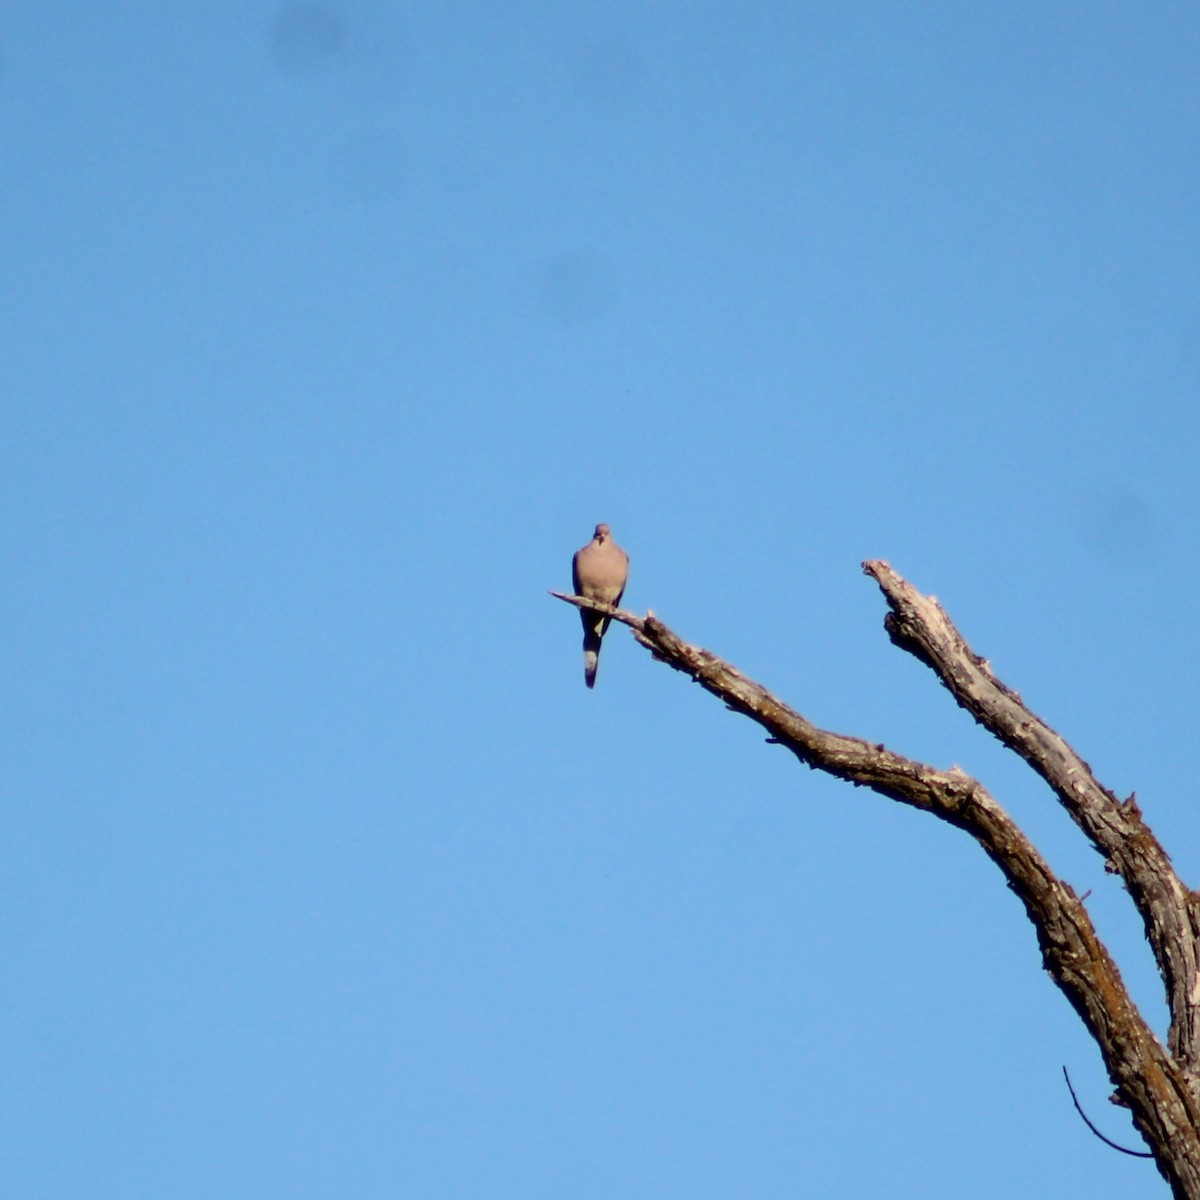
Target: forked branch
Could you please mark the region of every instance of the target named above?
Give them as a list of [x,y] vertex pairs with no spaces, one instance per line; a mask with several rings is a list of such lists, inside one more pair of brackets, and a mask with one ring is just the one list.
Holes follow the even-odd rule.
[[1179,982],[1195,975],[1195,896],[1184,888],[1132,802],[1121,803],[1094,780],[1086,763],[993,675],[987,663],[974,654],[935,600],[920,595],[885,563],[872,562],[863,567],[879,584],[892,607],[886,625],[893,640],[933,668],[960,704],[1040,772],[1094,843],[1123,875],[1140,910],[1166,982],[1172,1012],[1170,1052],[1162,1046],[1128,995],[1117,967],[1095,931],[1084,905],[981,783],[959,769],[941,770],[901,756],[877,743],[821,729],[720,657],[682,640],[650,612],[645,617],[580,597],[551,593],[572,605],[604,613],[625,626],[656,658],[687,675],[734,710],[749,717],[809,766],[933,814],[970,834],[1002,871],[1035,926],[1045,967],[1096,1039],[1112,1080],[1178,1200],[1200,1200],[1200,1107],[1190,1053],[1194,1052],[1195,999]]
[[1170,1016],[1168,1048],[1191,1075],[1195,1093],[1200,1049],[1200,908],[1197,896],[1182,884],[1162,846],[1146,824],[1133,796],[1123,802],[1096,780],[1090,768],[1077,752],[994,675],[988,662],[974,654],[935,598],[923,596],[884,562],[865,562],[863,570],[877,581],[891,609],[884,625],[894,643],[931,667],[961,707],[1023,759],[1047,782],[1064,808],[1103,857],[1109,870],[1120,874],[1139,913],[1163,979]]

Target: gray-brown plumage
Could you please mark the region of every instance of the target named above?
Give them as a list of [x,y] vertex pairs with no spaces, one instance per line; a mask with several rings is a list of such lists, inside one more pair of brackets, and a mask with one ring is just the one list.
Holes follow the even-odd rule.
[[[573,561],[573,581],[575,593],[584,598],[603,601],[615,606],[620,602],[628,576],[628,556],[612,539],[609,525],[602,523],[596,526],[593,541],[575,553]],[[602,638],[609,624],[609,617],[580,609],[584,633],[583,641],[585,682],[589,688],[594,687]]]

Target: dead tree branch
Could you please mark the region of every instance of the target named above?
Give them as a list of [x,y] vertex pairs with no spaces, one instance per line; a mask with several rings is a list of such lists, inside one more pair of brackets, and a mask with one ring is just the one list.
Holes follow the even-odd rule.
[[574,606],[602,612],[631,629],[635,638],[658,659],[690,677],[732,709],[751,718],[807,765],[937,816],[972,836],[1002,872],[1033,922],[1046,969],[1095,1038],[1111,1078],[1177,1200],[1200,1200],[1200,1106],[1192,1058],[1196,1045],[1197,898],[1183,886],[1131,799],[1123,804],[1095,780],[1085,762],[993,675],[987,662],[974,654],[935,600],[920,595],[885,563],[871,562],[863,569],[879,583],[892,609],[885,624],[893,641],[931,667],[963,707],[1039,772],[1099,850],[1122,876],[1137,904],[1162,971],[1171,1010],[1170,1050],[1163,1047],[1131,1000],[1116,965],[1096,933],[1083,904],[982,784],[956,767],[943,771],[897,754],[877,743],[820,729],[740,671],[711,652],[685,642],[658,619],[558,592],[552,594]]
[[1200,1040],[1200,911],[1197,896],[1181,883],[1164,849],[1147,826],[1133,796],[1123,803],[1096,780],[1089,766],[1064,739],[1025,706],[1020,696],[995,677],[987,661],[974,654],[934,597],[924,597],[884,562],[867,562],[863,571],[877,581],[891,609],[884,625],[894,644],[908,651],[931,668],[961,706],[1011,750],[1020,755],[1047,782],[1065,809],[1106,861],[1107,869],[1121,876],[1138,911],[1163,978],[1170,1015],[1168,1049],[1190,1073],[1193,1093],[1200,1096]]

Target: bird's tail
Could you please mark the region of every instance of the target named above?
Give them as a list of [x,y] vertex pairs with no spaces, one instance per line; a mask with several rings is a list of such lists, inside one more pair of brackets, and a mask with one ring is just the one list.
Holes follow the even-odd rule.
[[585,633],[583,642],[584,654],[584,668],[585,682],[588,688],[593,688],[595,684],[601,640],[600,635],[590,630]]

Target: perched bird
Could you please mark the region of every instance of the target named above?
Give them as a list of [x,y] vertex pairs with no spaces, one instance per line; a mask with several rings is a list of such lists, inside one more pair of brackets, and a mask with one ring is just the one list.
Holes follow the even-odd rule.
[[[573,581],[575,593],[587,599],[599,600],[614,605],[619,604],[628,576],[628,555],[613,541],[609,525],[602,523],[596,526],[592,541],[575,553],[573,560]],[[611,620],[606,616],[586,610],[580,610],[584,633],[583,641],[585,682],[589,688],[594,688],[601,640]]]

